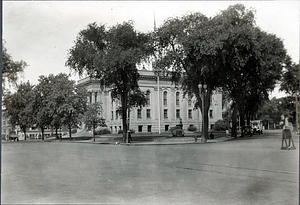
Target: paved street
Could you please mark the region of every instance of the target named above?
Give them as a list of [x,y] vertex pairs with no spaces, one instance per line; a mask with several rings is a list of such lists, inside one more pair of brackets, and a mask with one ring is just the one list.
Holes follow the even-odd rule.
[[66,142],[2,142],[2,165],[1,200],[2,204],[25,203],[83,204],[91,203],[100,204],[219,204],[237,205],[246,204],[280,204],[293,205],[299,204],[299,137],[295,139],[297,150],[281,150],[281,130],[267,132],[261,135],[218,143],[198,144],[163,145],[139,146],[112,145]]

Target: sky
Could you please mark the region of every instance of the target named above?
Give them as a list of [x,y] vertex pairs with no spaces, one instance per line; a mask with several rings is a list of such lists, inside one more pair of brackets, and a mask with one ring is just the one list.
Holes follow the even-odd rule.
[[[208,17],[213,17],[221,11],[227,9],[229,5],[233,5],[237,3],[241,3],[245,5],[247,9],[252,8],[256,10],[256,25],[266,32],[275,35],[282,40],[287,51],[294,62],[299,62],[299,1],[296,0],[292,1],[39,1],[3,1],[3,9],[2,18],[3,24],[2,37],[5,41],[4,45],[15,61],[24,60],[28,65],[20,79],[27,82],[28,80],[33,84],[37,84],[40,75],[57,74],[61,72],[70,74],[71,70],[64,65],[67,59],[68,50],[72,47],[80,30],[85,29],[88,24],[95,22],[105,24],[109,27],[125,21],[133,20],[136,30],[142,32],[146,32],[153,31],[154,25],[154,15],[157,28],[168,18],[171,17],[181,16],[193,12],[200,12]],[[281,97],[286,94],[275,91],[271,93],[271,97]],[[72,72],[72,79],[77,80],[80,79],[76,74]]]

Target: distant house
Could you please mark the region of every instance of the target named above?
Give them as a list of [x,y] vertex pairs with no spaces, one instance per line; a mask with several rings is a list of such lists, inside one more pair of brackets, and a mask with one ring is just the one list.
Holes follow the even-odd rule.
[[[138,82],[141,90],[146,93],[147,99],[147,105],[141,109],[139,108],[133,108],[130,113],[130,129],[133,129],[137,132],[158,132],[160,127],[160,132],[167,132],[172,127],[176,126],[182,119],[183,129],[186,129],[192,125],[198,128],[202,125],[202,117],[199,109],[194,109],[195,97],[191,98],[183,95],[183,91],[172,83],[169,78],[161,77],[158,79],[154,72],[143,69],[144,70],[139,70],[140,78]],[[122,129],[122,120],[120,115],[116,111],[120,104],[120,102],[113,102],[109,90],[107,89],[102,90],[98,81],[88,77],[78,81],[78,85],[84,86],[89,93],[88,102],[91,103],[99,102],[102,106],[101,116],[106,119],[106,123],[112,132],[115,133]],[[222,93],[215,91],[212,97],[211,104],[209,111],[209,129],[211,129],[216,121],[222,118]]]
[[[5,111],[5,109],[2,109],[2,113],[1,120],[2,120],[1,133],[2,139],[7,140],[8,140],[8,135],[11,134],[16,134],[18,135],[20,140],[23,140],[25,137],[23,132],[21,131],[19,126],[14,126],[14,127],[9,123],[9,119],[4,115]],[[34,126],[27,129],[26,133],[26,137],[29,138],[34,139],[41,138],[41,130],[38,128]],[[52,135],[54,131],[54,130],[49,127],[46,127],[44,131],[44,134],[46,137]],[[67,131],[67,129],[63,126],[62,125],[62,129],[59,130],[59,134],[61,132],[66,133]]]
[[4,115],[5,111],[6,110],[2,109],[1,122],[2,120],[1,129],[1,133],[2,139],[8,139],[8,135],[13,131],[15,131],[15,127],[14,127],[9,123],[9,119]]

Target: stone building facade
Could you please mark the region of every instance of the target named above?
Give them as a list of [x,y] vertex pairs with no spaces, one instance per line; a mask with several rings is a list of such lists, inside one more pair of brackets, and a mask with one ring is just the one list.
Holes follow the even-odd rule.
[[[147,105],[141,109],[139,108],[133,108],[130,113],[129,119],[130,123],[130,129],[134,129],[137,132],[159,132],[159,127],[161,132],[167,132],[172,127],[178,125],[181,119],[184,130],[193,125],[199,129],[202,124],[202,116],[200,110],[194,108],[195,98],[191,98],[183,95],[183,91],[177,87],[167,78],[162,77],[158,78],[153,71],[149,71],[144,69],[145,70],[139,70],[140,75],[140,79],[138,83],[141,90],[147,94]],[[122,120],[116,111],[121,102],[112,101],[109,90],[101,90],[99,83],[97,81],[87,77],[78,81],[78,84],[84,86],[90,94],[88,98],[88,103],[100,103],[102,106],[101,116],[106,120],[107,125],[113,133],[115,133],[122,129]],[[209,110],[209,129],[212,129],[213,125],[217,120],[222,119],[222,92],[214,92],[211,101],[211,106]]]

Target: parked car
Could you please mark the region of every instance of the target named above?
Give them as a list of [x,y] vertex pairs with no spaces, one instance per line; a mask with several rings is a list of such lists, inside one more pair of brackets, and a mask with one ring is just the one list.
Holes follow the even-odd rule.
[[10,142],[10,140],[19,141],[19,136],[15,134],[9,134],[8,138],[9,140]]
[[253,132],[252,130],[253,134],[253,135],[258,134],[262,134],[262,130],[258,127],[254,127],[252,128]]
[[262,130],[263,126],[261,120],[253,120],[250,122],[252,129],[253,135],[258,134],[262,134]]
[[173,129],[172,130],[171,132],[173,137],[184,137],[184,133],[185,134],[183,130],[182,131],[181,127],[177,127]]
[[248,135],[252,136],[253,132],[252,131],[252,127],[251,126],[246,126],[243,130],[243,132],[242,136],[244,136]]

